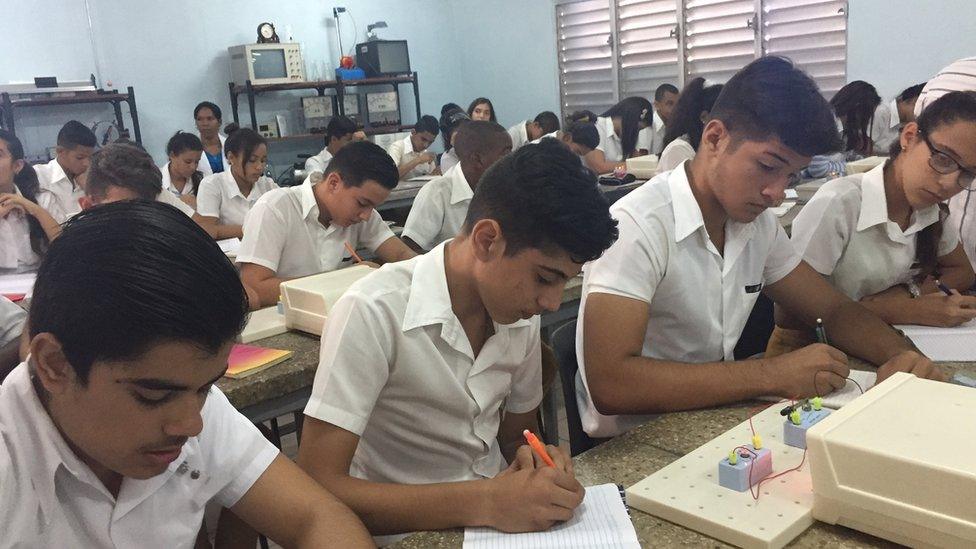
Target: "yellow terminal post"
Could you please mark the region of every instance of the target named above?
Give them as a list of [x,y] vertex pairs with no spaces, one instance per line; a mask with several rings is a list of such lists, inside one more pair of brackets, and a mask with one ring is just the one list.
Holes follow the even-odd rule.
[[734,449],[730,451],[728,459],[730,465],[736,465],[738,461],[738,456],[737,452]]
[[799,411],[798,410],[794,410],[789,414],[789,418],[791,422],[795,425],[799,425],[801,422],[801,416]]
[[822,409],[823,401],[822,397],[817,396],[819,397],[814,397],[811,402],[812,402],[813,408],[814,410],[818,411]]
[[759,450],[762,448],[762,439],[760,435],[758,434],[754,434],[752,438],[752,442],[754,449]]

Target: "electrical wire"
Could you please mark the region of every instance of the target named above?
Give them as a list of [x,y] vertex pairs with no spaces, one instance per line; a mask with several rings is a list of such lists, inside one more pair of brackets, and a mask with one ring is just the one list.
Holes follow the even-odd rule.
[[[814,392],[816,397],[821,397],[821,394],[817,386],[817,375],[822,372],[832,373],[832,370],[819,370],[814,373],[813,378]],[[853,382],[863,396],[864,390],[857,381],[850,377],[846,377],[845,380]]]

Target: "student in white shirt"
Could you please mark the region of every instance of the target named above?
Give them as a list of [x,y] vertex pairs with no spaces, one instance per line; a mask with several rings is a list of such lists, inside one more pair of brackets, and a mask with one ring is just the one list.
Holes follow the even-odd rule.
[[268,148],[265,138],[249,128],[239,128],[231,132],[225,144],[226,155],[229,163],[229,170],[204,178],[199,187],[197,202],[197,210],[210,232],[216,239],[237,238],[243,237],[242,228],[247,213],[258,199],[265,193],[278,187],[272,179],[264,175],[267,165]]
[[524,147],[498,161],[486,172],[476,190],[462,233],[423,256],[381,268],[353,285],[333,307],[324,327],[320,361],[306,415],[297,463],[362,517],[374,535],[469,526],[489,526],[508,532],[543,530],[572,517],[583,493],[566,452],[549,445],[548,449],[557,467],[545,467],[524,444],[523,429],[537,429],[536,412],[542,397],[538,313],[558,309],[566,281],[577,275],[584,261],[598,257],[613,241],[617,230],[593,177],[564,146],[550,141]]
[[23,145],[15,135],[5,130],[0,130],[0,273],[18,273],[36,270],[49,244],[60,232],[60,226],[50,211],[60,214],[59,206],[52,193],[41,189],[34,168],[25,161]]
[[226,371],[228,354],[246,319],[247,301],[234,268],[213,241],[179,213],[151,202],[128,202],[101,206],[75,216],[52,246],[38,276],[30,312],[30,357],[11,373],[0,388],[0,526],[5,544],[28,547],[192,547],[200,534],[205,507],[212,502],[228,508],[244,522],[285,546],[370,546],[368,534],[352,512],[285,458],[214,386]]
[[94,153],[97,142],[95,135],[89,128],[77,121],[71,120],[64,125],[59,132],[57,139],[56,158],[47,163],[35,166],[40,188],[53,194],[60,215],[54,218],[60,223],[82,210],[79,201],[84,195],[83,175],[87,172],[90,162],[90,157]]
[[454,104],[447,104],[442,109],[442,114],[439,122],[443,144],[445,152],[439,156],[439,167],[442,174],[444,174],[458,163],[458,158],[453,149],[453,138],[454,134],[460,126],[470,120],[467,114]]
[[668,126],[663,140],[664,146],[659,158],[657,173],[663,173],[672,170],[684,161],[694,158],[701,139],[702,132],[711,110],[723,87],[721,84],[705,86],[705,78],[698,77],[689,82],[683,90],[674,109],[670,113]]
[[485,171],[500,158],[512,151],[512,141],[504,128],[496,123],[485,121],[471,121],[461,126],[455,134],[455,147],[461,162],[441,177],[430,181],[419,190],[407,218],[402,236],[405,243],[414,250],[421,253],[456,235],[464,223],[474,190]]
[[666,83],[659,85],[655,92],[653,117],[651,123],[648,127],[641,130],[639,141],[644,146],[638,147],[644,150],[643,154],[649,154],[660,155],[665,145],[664,140],[673,110],[679,98],[678,90],[674,85]]
[[203,151],[203,144],[196,135],[181,131],[177,131],[168,141],[166,150],[169,161],[161,168],[163,189],[173,194],[192,207],[196,207],[196,196],[199,185],[203,177],[198,167]]
[[[570,148],[571,151],[582,159],[599,145],[600,136],[593,122],[585,121],[569,121],[563,130],[559,130],[546,135],[539,139],[530,143],[537,144],[543,139],[550,138],[558,140],[566,146]],[[593,119],[597,118],[593,115]]]
[[278,302],[281,281],[338,269],[346,254],[346,243],[354,249],[361,247],[369,248],[382,262],[397,262],[417,255],[394,235],[375,209],[385,200],[398,181],[396,166],[382,148],[368,141],[351,143],[342,148],[331,161],[323,180],[313,184],[310,180],[298,186],[278,189],[268,193],[256,203],[244,226],[244,236],[237,258],[244,284],[258,293],[261,307],[273,305]]
[[877,153],[884,154],[888,151],[875,151],[870,133],[872,123],[876,110],[881,103],[881,99],[874,86],[866,82],[858,80],[849,83],[841,88],[830,100],[830,104],[838,121],[841,125],[844,142],[843,150],[853,157],[865,157]]
[[222,172],[229,167],[225,153],[225,144],[227,137],[220,132],[222,121],[221,109],[212,102],[205,101],[198,104],[194,110],[194,116],[195,122],[203,148],[203,153],[196,169],[205,177]]
[[670,172],[658,176],[614,204],[610,211],[620,221],[620,239],[598,260],[586,265],[577,337],[577,352],[580,368],[577,391],[584,429],[592,436],[613,436],[647,420],[649,414],[706,407],[768,395],[790,398],[824,394],[845,385],[849,370],[845,353],[821,343],[775,358],[733,362],[733,351],[760,291],[810,325],[822,318],[832,345],[879,365],[879,381],[898,371],[910,371],[922,377],[944,379],[944,374],[877,316],[837,291],[797,255],[777,219],[766,209],[782,201],[786,187],[812,156],[839,144],[831,110],[812,80],[785,58],[765,57],[749,64],[728,81],[712,110],[696,156]]
[[433,116],[423,115],[410,134],[404,138],[391,144],[387,151],[398,168],[400,180],[404,180],[420,176],[428,175],[436,172],[435,155],[427,151],[436,138],[439,132],[438,121]]
[[[861,303],[888,323],[953,327],[976,317],[976,296],[944,295],[938,285],[963,292],[972,286],[976,277],[953,227],[944,224],[943,202],[966,189],[975,187],[974,172],[961,166],[976,167],[976,92],[953,92],[932,103],[917,120],[906,125],[889,161],[863,174],[855,174],[826,183],[802,210],[792,225],[792,242],[806,262],[848,297]],[[777,324],[765,355],[772,356],[815,341],[815,334],[784,310],[777,310]]]
[[317,154],[307,159],[305,163],[305,171],[310,175],[315,172],[324,174],[332,158],[341,148],[354,141],[357,130],[357,124],[347,116],[335,115],[329,122],[326,128],[325,138],[325,147]]
[[873,151],[875,155],[887,155],[892,145],[899,140],[901,130],[906,124],[915,120],[914,109],[916,101],[926,83],[922,82],[905,89],[889,103],[880,103],[875,112],[870,131],[870,135],[873,142]]
[[540,113],[531,121],[525,120],[509,128],[508,131],[512,141],[512,151],[516,150],[525,144],[536,141],[546,135],[556,132],[560,129],[559,119],[555,114],[550,111],[545,111]]
[[19,351],[21,337],[26,321],[27,314],[25,310],[0,294],[0,385],[20,361]]
[[597,118],[595,123],[600,136],[600,142],[598,147],[584,157],[586,165],[597,174],[612,173],[616,168],[625,166],[625,159],[646,153],[650,143],[645,143],[640,138],[642,129],[647,128],[652,122],[654,111],[651,102],[641,97],[629,97],[620,101]]
[[482,120],[486,121],[497,122],[497,114],[491,101],[488,98],[480,97],[473,100],[469,105],[467,112],[467,116],[472,120]]

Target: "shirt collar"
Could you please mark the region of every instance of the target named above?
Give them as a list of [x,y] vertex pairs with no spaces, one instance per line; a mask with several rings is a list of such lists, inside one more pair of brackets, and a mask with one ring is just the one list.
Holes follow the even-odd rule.
[[409,134],[403,139],[404,145],[404,153],[407,154],[416,152],[414,149],[413,144],[411,138],[411,134]]
[[656,110],[657,109],[653,109],[652,126],[654,131],[659,132],[665,128],[665,123]]
[[[857,226],[857,231],[862,231],[883,223],[887,228],[889,222],[894,230],[898,225],[890,221],[887,209],[886,193],[884,185],[884,167],[886,162],[863,174],[861,182],[861,206]],[[896,230],[906,236],[916,233],[939,220],[939,208],[937,204],[921,210],[912,211],[909,227],[904,231]]]
[[51,174],[51,181],[54,182],[64,181],[70,183],[73,188],[73,183],[67,175],[60,164],[57,159],[53,159],[50,163],[52,165]]
[[611,116],[607,116],[605,117],[599,117],[598,120],[602,119],[606,136],[610,139],[620,143],[620,138],[615,132],[613,121]]
[[686,171],[687,161],[680,164],[669,173],[667,183],[670,190],[675,226],[675,242],[680,242],[699,229],[704,226],[703,216],[699,205],[691,190]]
[[[246,199],[241,192],[232,173],[228,169],[221,173],[223,185],[228,196],[232,198],[239,197],[246,200]],[[255,187],[256,189],[257,184],[256,182]],[[252,192],[253,194],[254,188],[253,187]]]
[[473,195],[473,191],[465,177],[461,168],[461,164],[459,163],[448,170],[447,175],[451,177],[452,184],[451,187],[451,204],[457,204],[472,199]]

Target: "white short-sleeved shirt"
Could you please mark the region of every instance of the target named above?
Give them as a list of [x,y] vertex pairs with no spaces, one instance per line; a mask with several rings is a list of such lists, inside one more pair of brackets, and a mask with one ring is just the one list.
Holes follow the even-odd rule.
[[890,103],[881,102],[875,111],[872,125],[870,129],[870,136],[872,140],[875,155],[887,155],[890,145],[899,138],[901,125],[900,117],[898,112],[897,99],[892,99]]
[[84,189],[74,184],[68,177],[56,159],[47,163],[33,166],[38,177],[40,188],[52,194],[51,200],[57,206],[49,208],[41,204],[60,224],[81,211],[81,206],[79,201],[85,194]]
[[[889,220],[883,174],[884,165],[880,165],[866,173],[851,175],[830,181],[821,187],[793,222],[791,239],[797,251],[809,265],[825,276],[837,289],[856,301],[894,286],[908,282],[917,271],[915,263],[917,237],[924,228],[939,221],[939,205],[913,212],[909,227],[904,231],[894,222]],[[958,244],[958,235],[951,225],[945,224],[938,247],[938,255],[943,256],[953,251]]]
[[172,182],[172,177],[169,169],[170,165],[169,161],[163,166],[160,169],[162,176],[162,184],[163,190],[167,191],[175,195],[193,195],[193,182],[188,180],[181,191],[174,186]]
[[244,495],[278,455],[278,451],[247,419],[234,409],[218,388],[212,388],[202,410],[203,428],[200,434],[187,440],[180,456],[162,474],[145,480],[123,479],[118,499],[113,497],[90,469],[70,448],[41,404],[32,385],[27,363],[21,363],[0,386],[0,502],[0,529],[5,547],[10,543],[15,547],[132,547],[155,548],[192,547],[200,529],[206,505],[211,502],[230,508]]
[[0,347],[18,339],[22,332],[26,321],[27,315],[25,310],[5,297],[0,295]]
[[550,138],[557,139],[561,139],[562,135],[562,131],[559,130],[546,134],[535,140],[528,143],[531,144],[539,144],[543,139]]
[[306,159],[304,168],[307,173],[318,172],[324,174],[333,156],[327,148],[323,148],[319,153]]
[[209,176],[201,181],[198,191],[197,210],[200,215],[210,217],[217,217],[221,225],[243,225],[245,217],[250,209],[263,194],[278,187],[268,176],[261,176],[253,187],[248,197],[243,196],[230,169],[220,173]]
[[323,226],[319,219],[320,212],[310,182],[298,186],[276,189],[266,194],[254,205],[243,227],[244,236],[236,258],[237,263],[251,263],[271,269],[279,278],[295,278],[336,270],[344,259],[346,241],[354,248],[365,247],[373,251],[395,235],[374,209],[367,221],[346,227],[331,224],[327,227]]
[[[405,164],[412,161],[420,155],[426,153],[426,151],[415,152],[413,146],[411,136],[407,135],[404,139],[393,142],[387,151],[397,166]],[[405,175],[402,179],[407,179],[430,174],[435,170],[435,163],[432,161],[418,165]]]
[[[37,269],[42,258],[31,248],[30,236],[29,215],[18,210],[13,210],[4,217],[0,217],[0,271],[13,272],[29,272]],[[37,197],[39,201],[43,193],[49,197],[53,194],[40,189]],[[18,187],[14,186],[14,194],[22,196]],[[54,203],[55,208],[59,207]]]
[[660,155],[658,163],[657,173],[662,173],[673,170],[684,161],[693,159],[697,153],[688,140],[688,136],[684,135],[675,139],[664,148]]
[[425,250],[429,250],[438,244],[457,235],[463,225],[474,192],[464,176],[460,163],[442,176],[432,180],[423,186],[418,193],[409,212],[402,235],[411,239]]
[[527,127],[528,121],[523,120],[507,130],[513,144],[512,149],[513,152],[525,144],[529,142]]
[[649,154],[660,155],[664,147],[664,138],[666,131],[665,123],[655,109],[652,118],[652,123],[649,127],[642,129],[638,135],[638,142],[636,148],[638,150],[647,150]]
[[194,209],[189,205],[184,202],[176,195],[164,188],[157,196],[156,201],[174,206],[186,215],[192,218],[195,213]]
[[494,331],[476,358],[462,326],[453,312],[445,275],[444,244],[426,254],[385,266],[355,283],[332,308],[324,326],[319,365],[305,414],[356,434],[361,437],[350,467],[350,475],[376,482],[419,484],[492,478],[506,466],[496,439],[502,412],[527,413],[538,407],[542,397],[539,317],[506,325],[494,324]]
[[459,163],[459,159],[456,154],[453,148],[452,148],[442,154],[440,160],[440,166],[442,174],[445,173]]
[[770,212],[761,213],[752,223],[726,222],[724,258],[709,239],[700,208],[690,188],[683,163],[673,171],[659,175],[615,203],[610,212],[619,222],[620,237],[601,258],[585,266],[577,336],[577,354],[580,370],[577,382],[577,395],[584,429],[592,436],[614,436],[646,421],[651,416],[605,416],[597,411],[587,390],[583,349],[583,330],[587,297],[594,293],[612,294],[648,303],[650,310],[641,355],[649,358],[695,363],[734,359],[733,350],[763,286],[775,283],[794,270],[801,262],[777,218]]

